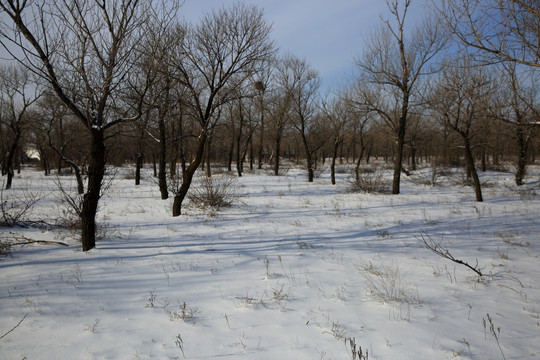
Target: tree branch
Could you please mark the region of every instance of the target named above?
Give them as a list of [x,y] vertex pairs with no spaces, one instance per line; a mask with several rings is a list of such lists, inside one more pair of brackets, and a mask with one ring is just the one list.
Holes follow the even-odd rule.
[[476,260],[476,265],[472,266],[468,263],[459,259],[457,259],[451,254],[447,248],[442,246],[441,242],[435,242],[430,236],[426,234],[426,236],[422,235],[420,237],[416,236],[414,237],[418,240],[429,250],[440,256],[449,260],[455,263],[463,265],[475,272],[478,276],[483,276],[482,272],[478,268],[478,260]]
[[2,339],[6,336],[12,332],[18,327],[20,326],[20,325],[25,319],[28,315],[30,313],[26,313],[20,321],[11,329],[5,333],[1,336],[0,335],[0,339]]

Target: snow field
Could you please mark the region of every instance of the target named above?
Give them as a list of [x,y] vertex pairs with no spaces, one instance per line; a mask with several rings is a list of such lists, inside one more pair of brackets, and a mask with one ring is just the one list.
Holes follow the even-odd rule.
[[[10,256],[0,258],[0,337],[0,359],[240,359],[351,359],[351,349],[345,340],[353,337],[370,359],[522,359],[540,357],[540,285],[539,210],[538,183],[530,182],[521,190],[512,185],[513,174],[489,172],[481,176],[494,184],[484,189],[485,201],[477,204],[472,188],[450,185],[427,187],[403,178],[402,195],[356,194],[344,192],[345,174],[338,179],[338,186],[331,186],[327,174],[309,185],[302,170],[290,170],[286,176],[276,177],[254,171],[238,179],[240,198],[234,206],[209,214],[187,206],[179,218],[170,217],[171,201],[160,200],[157,186],[148,173],[141,186],[135,187],[132,180],[122,178],[121,168],[99,209],[99,221],[106,230],[96,249],[83,254],[75,234],[57,229],[1,228],[0,236],[21,235],[38,240],[64,241],[71,246],[37,245],[14,246]],[[14,180],[14,192],[27,188],[44,196],[31,215],[53,223],[62,209],[54,179],[27,170]],[[454,257],[475,265],[486,275],[481,278],[467,268],[443,258],[426,249],[419,240],[424,236],[443,243]],[[490,331],[490,318],[495,335]]]

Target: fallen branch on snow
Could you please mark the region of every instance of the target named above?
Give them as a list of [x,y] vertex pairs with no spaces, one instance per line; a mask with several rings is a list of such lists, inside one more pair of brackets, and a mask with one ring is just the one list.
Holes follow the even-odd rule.
[[0,339],[2,339],[10,333],[14,331],[25,319],[28,315],[28,313],[26,313],[20,321],[12,328],[1,336],[0,335]]
[[6,237],[9,239],[10,238],[18,242],[11,244],[12,245],[24,245],[36,243],[39,244],[52,244],[65,246],[69,246],[70,245],[62,242],[55,241],[39,240],[35,240],[16,233],[10,232],[11,236]]
[[418,240],[428,249],[440,256],[449,260],[455,263],[463,265],[475,272],[478,275],[482,277],[483,275],[478,266],[478,260],[476,260],[476,265],[472,266],[468,263],[459,259],[457,259],[451,254],[447,248],[442,246],[441,242],[437,242],[433,240],[430,236],[426,234],[426,236],[422,235],[420,237],[416,236],[414,237]]

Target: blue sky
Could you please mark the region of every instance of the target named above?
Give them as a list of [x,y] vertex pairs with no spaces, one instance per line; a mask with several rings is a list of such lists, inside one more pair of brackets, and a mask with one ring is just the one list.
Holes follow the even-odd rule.
[[[318,71],[322,79],[322,85],[324,89],[329,89],[340,84],[352,71],[354,59],[362,54],[363,43],[371,30],[381,22],[381,16],[388,19],[389,13],[385,0],[244,0],[245,3],[254,4],[264,9],[266,20],[273,25],[273,38],[282,52],[288,52],[305,59]],[[236,0],[186,0],[179,14],[189,21],[196,22],[201,16],[203,12],[233,4]],[[427,0],[412,0],[406,24],[411,28],[417,20],[421,18],[426,8]]]

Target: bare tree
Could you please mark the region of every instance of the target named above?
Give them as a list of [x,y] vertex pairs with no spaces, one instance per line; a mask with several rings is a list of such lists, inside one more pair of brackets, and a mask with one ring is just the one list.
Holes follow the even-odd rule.
[[275,91],[267,92],[267,94],[271,94],[268,98],[266,104],[266,109],[268,113],[267,122],[267,133],[272,141],[273,149],[270,159],[274,158],[273,171],[275,176],[279,176],[281,163],[280,162],[282,141],[289,130],[291,122],[291,96],[277,88]]
[[[176,39],[172,30],[175,25],[179,6],[177,2],[164,2],[155,4],[145,22],[141,24],[143,37],[136,49],[136,56],[133,71],[128,74],[128,81],[130,85],[129,95],[134,103],[138,104],[140,116],[135,123],[137,143],[136,150],[136,172],[135,181],[136,185],[140,184],[140,172],[143,164],[145,147],[148,139],[154,140],[158,146],[158,183],[162,200],[168,198],[167,175],[166,171],[167,149],[170,144],[167,137],[167,124],[172,115],[175,102],[172,94],[175,90],[176,82],[172,73],[171,58],[175,50]],[[151,126],[153,122],[157,123],[157,135],[151,134]],[[170,168],[175,170],[175,166]]]
[[473,141],[475,134],[475,123],[487,114],[490,98],[493,92],[494,81],[489,75],[489,68],[477,66],[467,60],[455,60],[452,65],[447,65],[438,77],[429,101],[429,105],[447,126],[454,130],[462,138],[467,168],[472,177],[477,202],[483,201],[480,181],[476,170],[473,153]]
[[77,150],[83,148],[86,143],[86,137],[84,133],[84,129],[78,120],[74,119],[71,112],[61,100],[53,93],[49,91],[44,95],[39,103],[41,125],[46,135],[46,142],[48,147],[53,150],[57,157],[57,174],[60,175],[62,171],[62,164],[67,164],[74,173],[76,178],[78,195],[84,194],[84,185],[83,174],[86,167],[86,153]]
[[272,75],[275,69],[275,59],[269,59],[261,68],[254,85],[255,89],[258,93],[259,102],[258,103],[258,108],[260,116],[259,126],[259,136],[258,141],[259,141],[257,153],[258,157],[258,169],[262,169],[264,156],[265,134],[265,120],[266,106],[265,108],[266,101],[266,97],[269,93],[269,89],[271,85]]
[[304,60],[298,58],[292,55],[286,55],[279,63],[277,72],[278,80],[280,86],[290,99],[290,103],[292,115],[292,123],[297,130],[301,138],[305,153],[308,176],[308,182],[313,182],[314,178],[314,153],[323,146],[327,138],[319,139],[314,138],[321,124],[321,118],[318,112],[318,92],[320,84],[320,79],[317,72]]
[[330,169],[331,169],[331,182],[334,186],[336,183],[336,178],[335,174],[336,160],[338,156],[338,151],[341,144],[345,141],[346,133],[351,130],[354,124],[354,119],[355,115],[346,99],[346,96],[338,96],[326,101],[322,101],[322,109],[328,123],[333,138],[332,145],[332,157]]
[[519,69],[516,62],[504,62],[499,67],[498,73],[501,86],[498,89],[497,104],[491,110],[495,113],[495,117],[506,123],[511,124],[513,128],[513,138],[517,146],[517,155],[515,179],[516,185],[521,186],[526,173],[526,167],[528,159],[528,151],[535,128],[539,125],[533,120],[539,117],[538,102],[538,97],[540,74],[534,68],[531,72],[524,69]]
[[[358,66],[366,82],[372,84],[375,88],[371,95],[379,97],[388,105],[388,100],[393,103],[391,107],[381,108],[371,107],[371,111],[378,113],[383,121],[387,123],[394,132],[396,145],[392,194],[400,194],[400,179],[402,168],[403,155],[409,110],[413,105],[413,98],[417,83],[421,76],[432,71],[427,66],[445,45],[444,38],[435,23],[426,21],[407,36],[405,29],[405,21],[412,0],[394,0],[386,2],[394,21],[387,20],[371,36],[362,58],[357,61]],[[375,105],[378,100],[372,99],[370,106]],[[388,98],[387,102],[383,98]]]
[[139,43],[141,26],[146,20],[153,2],[142,2],[138,0],[127,0],[119,2],[71,0],[51,1],[45,0],[32,2],[13,0],[1,0],[0,8],[12,22],[14,28],[2,27],[2,45],[11,55],[47,82],[56,95],[85,127],[91,138],[88,168],[88,186],[84,195],[81,214],[82,232],[82,250],[86,251],[95,247],[96,217],[106,165],[106,142],[109,130],[119,123],[139,116],[136,109],[121,101],[126,77],[132,69],[134,50]]
[[365,87],[361,81],[353,83],[345,89],[340,95],[346,109],[353,117],[351,126],[354,137],[353,141],[359,140],[360,152],[356,160],[355,173],[355,181],[359,183],[360,177],[360,164],[368,147],[372,146],[373,139],[367,137],[367,135],[372,122],[373,122],[374,113],[370,109],[374,107],[367,106],[374,100],[366,90],[369,86]]
[[[252,140],[255,127],[253,114],[254,98],[249,92],[246,97],[240,97],[236,102],[237,107],[236,118],[237,116],[238,129],[235,140],[236,144],[236,164],[238,177],[241,177],[244,169],[244,163],[246,159],[248,148]],[[247,91],[252,92],[248,87]]]
[[434,7],[442,24],[455,36],[460,43],[478,50],[477,58],[488,62],[497,61],[511,61],[533,67],[540,68],[540,2],[535,0],[444,0],[442,1],[433,1]]
[[38,100],[41,95],[39,89],[32,79],[29,71],[20,67],[3,65],[0,69],[0,124],[3,128],[2,133],[6,136],[7,144],[7,150],[3,165],[7,174],[7,180],[5,185],[5,189],[10,189],[14,175],[14,159],[17,153],[20,149],[22,138],[28,130],[30,121],[31,106]]
[[180,216],[182,203],[190,187],[193,176],[202,161],[209,130],[215,122],[216,110],[235,96],[237,88],[246,83],[261,64],[275,53],[274,43],[269,37],[272,28],[263,20],[263,11],[254,6],[237,3],[228,9],[224,8],[205,15],[199,24],[179,29],[178,36],[181,40],[180,49],[176,63],[180,83],[185,86],[189,96],[190,113],[197,119],[200,128],[198,134],[195,155],[193,160],[183,173],[182,184],[175,195],[172,212],[174,216]]

